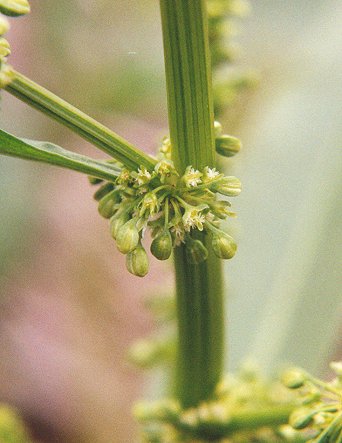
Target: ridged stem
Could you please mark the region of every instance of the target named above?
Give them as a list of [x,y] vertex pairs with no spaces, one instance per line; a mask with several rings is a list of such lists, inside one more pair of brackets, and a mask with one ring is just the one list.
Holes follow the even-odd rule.
[[[189,164],[198,169],[215,166],[215,154],[213,128],[213,111],[206,8],[204,0],[160,0],[163,34],[167,88],[170,134],[172,149],[172,157],[179,172],[182,173]],[[224,333],[222,280],[221,263],[211,251],[207,234],[198,232],[198,236],[209,249],[209,257],[205,262],[199,265],[190,264],[187,259],[185,248],[181,246],[175,249],[178,332],[177,396],[183,407],[195,406],[202,401],[211,397],[215,386],[221,377],[223,362],[223,343]]]
[[149,169],[153,169],[156,162],[152,158],[106,127],[65,101],[41,86],[14,70],[10,70],[9,74],[11,81],[5,88],[5,90],[31,106],[56,120],[66,126],[97,147],[125,165],[128,169],[136,169],[142,165]]

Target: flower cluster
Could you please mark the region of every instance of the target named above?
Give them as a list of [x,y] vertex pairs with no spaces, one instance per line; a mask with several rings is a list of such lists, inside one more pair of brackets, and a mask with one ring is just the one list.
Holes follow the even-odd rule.
[[[219,199],[218,195],[233,197],[239,195],[241,188],[240,181],[234,177],[227,177],[213,168],[206,167],[199,171],[191,166],[187,167],[183,175],[179,176],[171,160],[167,158],[168,141],[164,140],[165,151],[152,172],[143,167],[135,171],[122,170],[116,182],[102,184],[94,196],[99,202],[99,212],[104,217],[110,219],[110,230],[120,252],[126,255],[127,268],[133,275],[144,276],[148,271],[148,258],[142,243],[145,231],[150,230],[152,238],[151,253],[159,260],[169,259],[173,248],[184,244],[189,261],[193,264],[198,264],[207,259],[208,254],[206,237],[210,236],[212,249],[217,256],[224,259],[232,258],[236,250],[236,245],[232,237],[220,229],[220,221],[235,215],[230,209],[230,203],[223,199]],[[197,232],[202,232],[206,235],[198,236]]]
[[8,69],[6,64],[7,58],[11,54],[10,46],[8,42],[3,36],[9,29],[9,24],[7,20],[1,13],[5,15],[14,17],[26,14],[30,12],[30,8],[29,4],[27,0],[0,0],[0,89],[4,87],[8,84],[9,80],[8,75]]
[[290,389],[297,390],[300,395],[302,405],[291,414],[289,422],[292,427],[296,430],[302,430],[305,441],[309,441],[313,443],[338,443],[342,442],[342,362],[333,362],[330,366],[337,376],[330,382],[325,382],[312,376],[306,372],[298,368],[294,368],[285,372],[283,376],[283,383]]
[[[209,43],[211,55],[211,63],[213,71],[213,86],[215,115],[219,116],[226,112],[236,101],[241,95],[241,93],[246,93],[255,86],[258,81],[257,77],[254,72],[244,71],[246,72],[236,71],[233,68],[229,73],[225,68],[231,64],[239,51],[234,41],[238,26],[238,19],[246,15],[249,10],[249,4],[247,0],[207,0],[209,32]],[[235,107],[234,113],[237,112]]]
[[[292,429],[286,422],[289,412],[293,407],[294,397],[293,393],[289,392],[278,382],[271,382],[263,379],[254,367],[247,365],[238,371],[236,375],[229,374],[218,384],[214,396],[209,400],[204,402],[193,408],[183,409],[177,400],[164,400],[151,403],[140,403],[135,406],[134,411],[135,416],[144,426],[143,441],[149,442],[172,443],[183,441],[193,442],[216,441],[231,443],[277,443],[284,442],[301,443],[305,441],[299,432]],[[273,413],[276,426],[269,421]]]
[[230,62],[234,57],[234,49],[232,46],[228,47],[226,41],[233,36],[235,32],[235,28],[232,23],[232,19],[239,16],[243,16],[249,11],[249,4],[244,0],[207,0],[208,10],[209,32],[209,37],[212,65],[215,69],[219,64]]

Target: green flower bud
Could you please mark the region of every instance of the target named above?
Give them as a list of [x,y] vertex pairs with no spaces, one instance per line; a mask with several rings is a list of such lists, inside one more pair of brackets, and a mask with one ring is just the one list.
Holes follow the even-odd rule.
[[0,17],[0,36],[6,33],[9,29],[10,28],[8,20],[5,17],[1,16]]
[[250,11],[250,5],[248,1],[244,0],[236,0],[232,2],[230,2],[229,6],[230,14],[233,15],[242,17],[247,15]]
[[111,235],[115,240],[120,229],[130,218],[129,212],[125,212],[121,210],[120,210],[110,218],[110,229]]
[[151,245],[150,249],[152,254],[159,260],[165,260],[169,258],[171,254],[172,250],[172,240],[171,235],[168,229],[165,229],[161,234],[155,237],[151,244]]
[[309,391],[307,395],[304,396],[302,400],[302,404],[303,406],[308,405],[310,405],[319,401],[322,397],[322,393],[318,388],[311,386]]
[[290,389],[297,389],[303,386],[307,379],[305,372],[298,368],[292,368],[288,370],[283,373],[282,377],[282,381],[285,386]]
[[235,255],[237,248],[236,244],[231,236],[222,231],[218,231],[213,234],[212,243],[212,247],[216,256],[223,259],[231,259]]
[[232,61],[236,54],[236,52],[233,47],[228,48],[223,46],[219,43],[211,46],[211,54],[212,66],[216,67],[218,65]]
[[167,228],[163,232],[155,237],[151,244],[151,251],[154,256],[159,260],[166,260],[170,257],[172,250],[172,240],[170,232]]
[[172,146],[171,145],[171,141],[169,137],[167,136],[165,136],[162,141],[162,145],[159,150],[165,157],[166,159],[170,159]]
[[159,335],[148,339],[137,340],[131,347],[128,354],[128,359],[141,368],[151,368],[156,366],[173,358],[176,350],[176,337],[172,336]]
[[[112,183],[108,183],[108,182],[99,187],[98,189],[95,193],[94,195],[94,199],[97,201],[99,201],[104,197],[110,192],[114,189],[114,185]],[[115,198],[115,201],[117,201],[117,198]]]
[[17,16],[26,14],[30,12],[30,6],[27,0],[0,0],[0,12],[8,16]]
[[8,42],[6,39],[0,37],[0,63],[1,61],[1,60],[9,55],[10,55],[11,52],[9,43]]
[[239,195],[241,191],[241,183],[239,179],[233,176],[228,176],[230,177],[225,177],[220,180],[219,181],[214,183],[210,186],[210,190],[217,192],[223,195],[234,197]]
[[143,277],[147,274],[149,269],[149,265],[148,258],[146,252],[140,242],[137,247],[129,252],[126,257],[126,266],[128,271],[132,274],[136,276]]
[[100,202],[99,200],[98,210],[101,216],[108,219],[112,217],[114,214],[116,210],[116,203],[118,202],[117,197],[118,199],[117,194],[113,191],[101,198]]
[[231,212],[229,211],[230,205],[229,201],[220,200],[216,201],[210,202],[210,207],[211,211],[215,214],[215,216],[222,219],[226,219],[226,217],[231,215]]
[[191,264],[198,264],[206,260],[208,256],[208,251],[207,249],[200,240],[195,240],[191,239],[191,241],[186,240],[186,252],[188,260]]
[[139,232],[136,226],[137,222],[134,218],[126,222],[118,231],[116,237],[116,241],[119,251],[125,254],[132,252],[136,248],[138,244],[140,239]]
[[289,420],[289,424],[295,429],[300,430],[298,429],[303,429],[309,425],[312,421],[314,415],[318,412],[312,410],[308,408],[301,408],[296,410],[290,415]]
[[224,1],[216,0],[211,0],[207,2],[208,6],[207,7],[208,11],[208,15],[210,19],[216,18],[220,18],[225,14],[227,14],[227,7]]
[[222,135],[218,137],[217,137],[215,141],[216,152],[221,155],[227,157],[231,157],[235,155],[239,152],[241,148],[241,144],[240,140],[235,137],[227,135]]
[[129,360],[139,367],[144,368],[149,368],[153,367],[158,360],[159,354],[159,350],[151,340],[139,340],[132,345],[129,351],[128,356]]
[[90,176],[88,176],[88,180],[91,185],[95,185],[99,184],[103,182],[103,180],[96,177]]
[[214,121],[214,132],[215,138],[218,137],[222,134],[222,126],[218,121]]

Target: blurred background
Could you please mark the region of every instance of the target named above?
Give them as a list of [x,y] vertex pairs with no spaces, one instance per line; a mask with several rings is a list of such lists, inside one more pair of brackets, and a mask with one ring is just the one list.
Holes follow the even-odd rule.
[[[341,272],[342,110],[342,3],[337,0],[252,0],[250,15],[235,21],[237,56],[227,75],[249,71],[259,79],[253,87],[242,93],[221,118],[224,131],[242,139],[244,148],[238,156],[223,163],[226,171],[242,179],[243,192],[233,205],[238,214],[238,220],[229,226],[239,244],[238,256],[225,265],[227,288],[227,322],[229,326],[229,369],[235,369],[246,358],[255,359],[265,372],[271,373],[289,362],[325,376],[328,361],[341,358]],[[3,157],[0,162],[0,400],[16,406],[28,422],[38,442],[130,443],[136,440],[137,428],[131,416],[132,403],[148,391],[143,373],[128,363],[125,357],[130,344],[153,331],[153,320],[143,303],[147,295],[173,292],[172,264],[151,260],[151,273],[142,281],[126,273],[123,257],[117,252],[108,232],[108,223],[98,215],[92,189],[86,178],[72,172]],[[13,49],[10,62],[15,68],[96,118],[136,145],[152,154],[167,131],[167,116],[162,44],[158,3],[154,0],[129,1],[125,0],[31,0],[32,15],[11,22],[12,28],[7,36]],[[72,133],[3,92],[0,118],[2,128],[22,137],[50,141],[98,158],[104,156]]]

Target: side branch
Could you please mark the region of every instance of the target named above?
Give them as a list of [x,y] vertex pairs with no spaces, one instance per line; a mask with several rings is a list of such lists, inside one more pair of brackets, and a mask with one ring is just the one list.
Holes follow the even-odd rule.
[[121,137],[106,127],[51,92],[35,83],[23,75],[14,70],[10,70],[9,74],[11,81],[4,89],[24,102],[54,119],[78,134],[83,138],[125,165],[128,169],[136,169],[143,165],[148,169],[153,169],[156,163],[156,161]]

